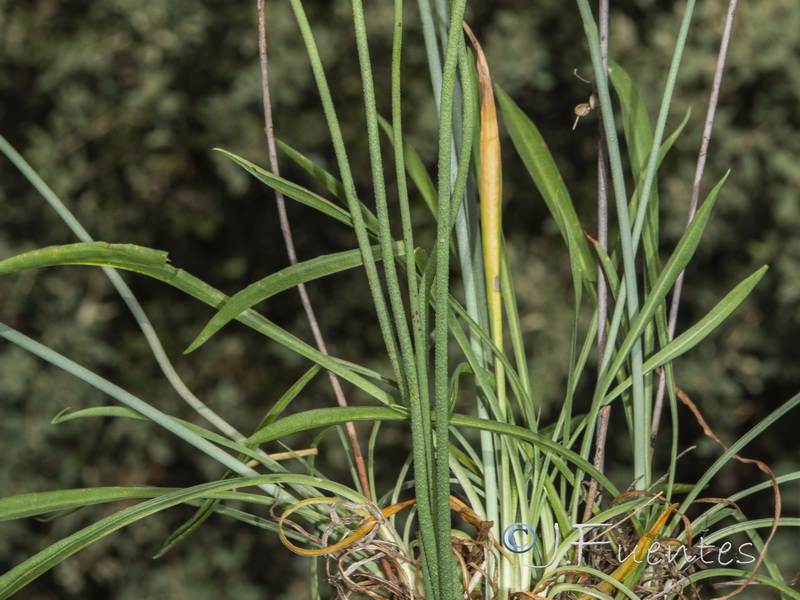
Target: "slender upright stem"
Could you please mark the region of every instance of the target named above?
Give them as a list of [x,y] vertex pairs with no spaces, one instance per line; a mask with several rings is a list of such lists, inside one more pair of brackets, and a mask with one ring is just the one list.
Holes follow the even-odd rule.
[[[459,51],[463,46],[463,39],[460,35],[466,0],[455,0],[451,8],[450,23],[443,71],[439,134],[438,191],[439,218],[434,253],[436,268],[434,278],[433,301],[435,309],[434,334],[434,400],[436,419],[436,446],[435,495],[438,561],[439,567],[438,598],[442,600],[456,598],[452,550],[450,542],[449,487],[449,364],[448,349],[449,335],[449,252],[452,227],[451,208],[453,201],[460,202],[461,197],[453,194],[454,187],[451,183],[451,170],[453,118],[453,100]],[[462,154],[470,150],[465,139],[462,145]],[[466,172],[468,161],[462,172]]]
[[[274,135],[269,80],[266,28],[266,20],[264,0],[258,0],[257,6],[258,14],[258,30],[262,89],[263,107],[270,164],[270,168],[275,175],[280,176]],[[353,422],[347,422],[346,429],[363,495],[371,501],[371,492],[365,464]],[[275,189],[275,195],[279,218],[280,227],[290,264],[294,266],[298,262],[287,213],[283,194]],[[322,354],[328,355],[327,347],[305,286],[302,282],[297,287],[316,345]],[[338,405],[346,408],[348,404],[339,380],[333,372],[327,371]]]
[[404,380],[402,366],[400,362],[397,342],[386,301],[383,294],[383,286],[377,268],[357,192],[339,121],[328,82],[314,36],[301,0],[290,0],[309,58],[331,137],[348,207],[352,220],[377,316],[389,359],[399,385],[403,402],[408,403],[407,387],[401,384]]
[[[702,140],[699,152],[688,211],[687,226],[691,223],[695,215],[699,201],[700,189],[708,152],[721,86],[738,0],[729,0],[729,4],[712,85],[706,116]],[[682,271],[676,280],[670,307],[670,311],[668,323],[668,335],[670,342],[674,337],[685,271]],[[660,375],[658,389],[654,406],[651,434],[651,438],[655,437],[658,431],[663,404],[666,382],[664,369]]]
[[[605,135],[602,118],[598,124],[599,132],[598,155],[598,242],[604,250],[608,251],[608,154],[606,146],[603,142]],[[606,280],[602,266],[598,265],[598,356],[602,356],[605,350],[606,338],[606,322],[608,307],[608,292]],[[608,72],[609,0],[599,0],[599,25],[601,58],[606,78]]]
[[[608,247],[608,156],[606,146],[603,142],[605,135],[601,118],[599,123],[598,158],[598,243],[607,253]],[[603,268],[598,263],[597,272],[597,312],[598,318],[597,349],[598,361],[604,355],[607,338],[606,325],[608,306],[608,290]],[[607,436],[611,405],[606,405],[599,411],[593,466],[602,473],[604,468],[605,445]],[[599,28],[600,50],[604,73],[607,78],[608,68],[609,0],[599,0]],[[583,519],[584,523],[591,518],[593,508],[598,501],[597,491],[598,485],[596,479],[591,478]],[[602,374],[598,370],[598,378]]]

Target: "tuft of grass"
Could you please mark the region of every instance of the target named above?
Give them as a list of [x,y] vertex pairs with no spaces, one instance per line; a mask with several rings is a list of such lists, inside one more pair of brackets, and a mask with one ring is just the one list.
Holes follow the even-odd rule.
[[[402,74],[404,1],[394,0],[389,118],[381,117],[370,49],[370,33],[361,0],[351,2],[369,156],[348,154],[329,80],[302,0],[291,0],[337,160],[333,174],[272,135],[264,3],[258,4],[269,170],[224,149],[222,154],[276,192],[279,207],[287,198],[354,232],[354,249],[297,262],[285,212],[280,223],[292,265],[229,296],[170,263],[165,252],[133,245],[96,242],[28,164],[0,137],[0,149],[30,180],[81,241],[0,260],[0,274],[61,265],[101,266],[130,308],[166,377],[183,399],[215,430],[173,417],[7,325],[0,324],[0,335],[107,394],[123,405],[59,414],[54,424],[101,416],[152,421],[225,467],[217,480],[183,488],[134,487],[60,491],[0,498],[0,520],[12,520],[133,498],[141,501],[64,538],[0,576],[0,598],[8,597],[72,554],[123,527],[181,503],[198,507],[196,514],[167,539],[159,556],[183,543],[215,512],[276,533],[289,550],[311,558],[313,597],[323,597],[317,558],[325,559],[336,597],[409,598],[577,598],[705,597],[699,586],[704,580],[733,587],[726,599],[756,584],[773,589],[782,598],[800,598],[785,580],[768,549],[776,530],[800,525],[781,511],[781,485],[800,479],[800,470],[776,478],[767,464],[741,456],[742,449],[800,403],[797,394],[727,448],[697,482],[679,482],[679,429],[688,416],[700,423],[706,435],[719,442],[698,406],[678,384],[673,362],[709,336],[745,299],[766,273],[766,265],[743,280],[691,327],[674,335],[683,272],[694,256],[723,191],[726,174],[690,212],[687,228],[674,248],[664,248],[659,238],[658,178],[668,176],[661,167],[687,120],[667,136],[667,122],[696,2],[686,3],[654,128],[632,78],[608,57],[607,4],[601,4],[599,29],[588,1],[577,1],[591,58],[600,125],[599,239],[589,235],[538,127],[490,77],[491,66],[465,18],[467,0],[418,2],[439,123],[436,168],[425,164],[404,135]],[[193,395],[178,377],[140,305],[115,269],[155,278],[217,309],[185,351],[196,352],[235,319],[309,361],[310,369],[275,402],[252,430],[242,434]],[[503,229],[502,166],[497,106],[503,124],[559,230],[568,251],[573,290],[567,383],[556,419],[544,423],[535,406],[526,348]],[[382,372],[329,355],[319,330],[313,347],[256,311],[259,302],[298,286],[312,327],[318,329],[304,283],[355,267],[364,269],[386,353]],[[701,492],[722,467],[734,461],[759,468],[768,481],[723,498],[701,498]],[[314,446],[334,427],[351,467],[352,482],[335,482],[314,464]],[[329,373],[339,405],[286,411],[322,370]],[[402,426],[412,451],[395,465],[377,464],[381,427],[389,422]],[[767,488],[774,494],[774,518],[748,520],[735,503]],[[277,147],[302,167],[330,198],[279,176]],[[605,455],[610,411],[623,412],[625,425],[610,432],[630,439],[630,454],[613,456],[614,470]],[[320,431],[312,447],[268,454],[262,445],[310,430]],[[721,557],[735,534],[752,550],[752,570],[731,567]],[[419,247],[414,202],[426,205],[437,232],[431,245]],[[668,402],[671,432],[667,461],[656,458],[663,399]],[[712,94],[695,183],[697,198],[718,94]],[[337,386],[341,378],[371,400],[350,406]],[[696,553],[721,540],[712,568],[697,569]],[[373,186],[368,199],[355,186],[353,169],[369,169]],[[353,423],[373,423],[364,458]],[[730,35],[724,35],[713,86],[719,90]],[[594,375],[592,394],[579,398],[579,385]],[[375,477],[394,467],[394,485]],[[698,545],[693,533],[715,527]],[[609,219],[608,190],[614,195],[614,219]],[[609,477],[630,467],[630,478]],[[456,278],[465,292],[454,294]],[[736,8],[732,1],[726,33]],[[381,129],[391,142],[382,147]]]

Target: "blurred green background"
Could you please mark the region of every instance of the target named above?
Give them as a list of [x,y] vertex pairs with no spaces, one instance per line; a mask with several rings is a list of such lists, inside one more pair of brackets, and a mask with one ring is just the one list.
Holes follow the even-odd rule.
[[[137,243],[169,251],[172,263],[231,293],[287,264],[272,194],[212,149],[219,146],[266,165],[254,3],[114,0],[0,1],[0,131],[29,160],[97,240]],[[719,331],[677,364],[677,379],[728,443],[799,389],[800,283],[800,168],[800,4],[787,0],[740,4],[703,190],[732,169],[703,244],[688,271],[679,330],[691,324],[739,281],[766,262],[772,267],[752,297]],[[0,490],[4,495],[69,487],[129,484],[186,485],[221,476],[222,471],[155,427],[127,421],[76,421],[53,427],[48,421],[63,408],[109,404],[98,392],[5,342],[0,345]],[[157,561],[149,560],[172,529],[192,513],[189,508],[173,511],[120,532],[78,554],[17,595],[25,599],[302,598],[308,594],[308,563],[284,550],[275,536],[215,517],[192,540]],[[592,88],[572,74],[592,78],[577,8],[554,0],[474,2],[468,17],[487,53],[493,75],[543,131],[590,234],[595,234],[596,116],[585,117],[572,132],[573,106],[587,100]],[[6,276],[0,283],[0,319],[76,360],[169,412],[188,418],[189,412],[161,376],[137,328],[99,269],[71,267]],[[309,365],[277,345],[234,323],[192,356],[180,354],[213,312],[163,285],[126,274],[185,381],[205,402],[245,431]],[[505,221],[537,402],[544,410],[562,398],[568,350],[571,291],[568,258],[551,219],[507,139],[505,143]],[[690,123],[667,162],[660,183],[665,257],[682,230],[724,14],[723,3],[701,2],[697,9],[669,129],[692,107]],[[307,59],[287,2],[268,1],[268,29],[276,135],[333,171],[332,153]],[[632,0],[616,3],[611,22],[611,54],[635,79],[654,117],[684,3]],[[349,2],[307,2],[364,199],[371,195]],[[385,369],[363,274],[354,271],[311,284],[309,288],[332,354]],[[74,240],[71,233],[6,160],[0,161],[0,257]],[[409,2],[404,55],[406,125],[408,138],[431,166],[435,155],[435,114],[415,2]],[[50,523],[16,522],[0,526],[0,572],[105,513],[114,507],[81,512]],[[300,259],[356,246],[351,231],[301,206],[288,205]],[[768,461],[778,474],[798,469],[796,414],[776,426],[745,454]],[[387,115],[391,2],[367,6],[380,106]],[[269,318],[310,340],[296,293],[288,291],[259,307]],[[688,417],[682,431],[684,445],[699,444],[681,475],[688,480],[719,454]],[[723,471],[710,495],[725,496],[761,477],[755,468],[737,465]],[[329,384],[320,376],[296,407],[332,405]],[[789,570],[798,569],[798,535],[781,538]],[[319,460],[331,470],[343,462],[340,448],[329,442]],[[797,486],[784,495],[784,511],[796,516],[800,503]],[[284,157],[283,175],[313,187],[313,183]],[[749,508],[761,517],[771,514],[771,498],[764,494]],[[401,429],[386,429],[386,443],[405,444]],[[419,201],[418,221],[427,216]],[[365,400],[350,390],[351,402]]]

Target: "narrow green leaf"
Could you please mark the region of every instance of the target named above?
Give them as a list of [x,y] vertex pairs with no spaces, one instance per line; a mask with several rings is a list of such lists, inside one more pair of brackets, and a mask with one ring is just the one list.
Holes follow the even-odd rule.
[[613,260],[599,242],[595,241],[592,244],[597,254],[599,263],[604,272],[614,299],[618,297],[620,282],[619,276],[616,270],[615,265]]
[[620,100],[622,115],[623,128],[634,179],[638,180],[640,172],[644,169],[652,145],[653,135],[649,116],[637,88],[628,74],[621,66],[612,60],[609,60],[609,78]]
[[[346,195],[343,183],[333,175],[284,142],[276,139],[276,142],[282,151],[303,168],[315,179],[319,182],[335,197],[346,207]],[[368,230],[373,231],[378,231],[378,221],[375,215],[363,202],[359,201],[364,219]]]
[[[220,499],[208,499],[203,502],[194,514],[168,537],[159,551],[153,558],[159,558],[187,539],[213,514],[219,511]],[[314,365],[273,405],[256,430],[275,420],[294,398],[304,389],[307,384],[320,370],[319,365]],[[232,477],[236,474],[230,470],[225,474],[224,479]],[[255,449],[258,445],[252,444],[250,448]]]
[[51,420],[51,424],[55,425],[78,419],[92,417],[121,417],[149,421],[146,417],[129,408],[120,406],[104,406],[100,407],[95,407],[73,411],[70,408],[66,408],[60,412]]
[[[769,268],[765,265],[740,283],[732,290],[699,321],[661,349],[644,363],[644,373],[650,373],[656,368],[674,360],[696,346],[721,324],[745,299],[762,278]],[[608,403],[630,387],[629,377],[610,391],[603,402]]]
[[222,149],[215,149],[229,158],[271,188],[276,190],[288,197],[317,210],[353,228],[353,222],[347,211],[337,206],[328,200],[300,186],[275,175],[241,157]]
[[[65,559],[82,549],[121,528],[176,505],[214,496],[232,489],[258,485],[263,487],[283,483],[302,484],[330,490],[348,499],[358,502],[365,502],[364,498],[345,487],[334,483],[307,476],[286,474],[275,474],[232,479],[208,483],[167,493],[122,510],[99,521],[57,542],[0,576],[0,598],[7,598]],[[1,506],[8,499],[0,499]]]
[[150,270],[162,268],[168,261],[167,252],[130,244],[111,244],[104,242],[89,242],[47,247],[31,251],[0,261],[0,275],[22,271],[27,269],[66,264],[106,266],[149,274]]
[[577,253],[582,275],[585,281],[596,282],[596,268],[587,244],[583,235],[583,231],[573,204],[553,158],[543,138],[534,124],[499,86],[494,86],[501,109],[505,126],[518,153],[557,224],[564,240],[568,243],[567,228],[569,228],[576,243]]
[[727,178],[727,173],[710,193],[708,197],[685,232],[647,297],[640,312],[631,324],[629,332],[621,343],[614,361],[604,377],[604,381],[600,389],[606,391],[636,342],[640,337],[648,323],[668,293],[674,282],[693,256],[708,222],[712,210],[721,189]]
[[774,589],[781,594],[783,599],[787,599],[800,600],[800,593],[783,583],[765,575],[755,574],[742,569],[726,569],[710,568],[693,573],[688,576],[685,581],[685,585],[689,586],[704,579],[708,579],[716,577],[728,577],[732,583],[725,587],[733,587],[733,582],[740,583],[743,581],[751,578],[754,583],[768,586]]
[[[772,412],[732,444],[711,466],[696,483],[696,488],[690,492],[684,500],[678,511],[684,512],[692,503],[707,483],[727,464],[733,459],[734,455],[739,454],[744,447],[764,432],[769,427],[800,404],[800,394],[796,394]],[[699,407],[702,411],[702,402]]]
[[346,197],[344,187],[340,180],[326,170],[319,166],[306,156],[281,140],[276,139],[276,144],[287,156],[293,160],[311,175],[314,179],[320,183],[335,197],[342,202],[346,202]]
[[289,404],[293,401],[320,370],[319,365],[315,365],[310,369],[293,384],[270,409],[262,421],[256,429],[256,431],[273,422],[279,417]]
[[678,336],[645,363],[645,367],[651,369],[671,361],[694,347],[704,339],[726,319],[749,295],[766,273],[768,266],[764,265],[754,273],[745,279],[732,290],[697,323]]
[[[400,421],[407,420],[408,416],[402,410],[383,407],[334,407],[310,410],[288,416],[273,423],[260,430],[245,441],[245,443],[264,443],[305,430],[341,424],[350,421]],[[530,443],[564,458],[596,478],[600,484],[612,494],[617,495],[618,491],[611,481],[580,456],[562,445],[540,434],[532,432],[523,427],[491,420],[459,414],[451,414],[450,425],[456,427],[465,427],[513,437]]]
[[185,540],[194,532],[201,527],[209,517],[215,513],[221,502],[219,499],[206,499],[202,503],[191,517],[168,536],[161,548],[153,557],[153,559],[161,558],[179,544]]
[[658,163],[659,166],[682,132],[688,123],[691,116],[691,108],[688,108],[686,113],[683,119],[676,129],[662,144],[659,150]]
[[[50,423],[58,424],[82,418],[101,417],[116,417],[131,418],[139,420],[152,421],[149,418],[129,408],[114,406],[105,406],[84,409],[73,412],[68,412],[69,408],[60,412]],[[264,457],[242,444],[238,443],[191,422],[168,415],[171,420],[195,434],[220,446],[226,447],[239,453],[249,458],[264,462]]]
[[30,493],[0,498],[0,521],[6,521],[31,517],[59,511],[64,511],[102,503],[145,499],[158,497],[174,492],[179,488],[163,488],[151,486],[119,486],[115,487],[83,488]]
[[260,444],[281,438],[285,436],[305,430],[358,421],[401,421],[407,419],[404,411],[392,409],[385,407],[331,407],[325,408],[308,410],[285,417],[267,425],[245,440],[246,444]]
[[[220,309],[186,350],[185,353],[189,353],[197,349],[224,326],[250,308],[276,294],[312,280],[355,267],[363,264],[361,252],[357,249],[318,257],[293,265],[259,280],[232,296]],[[375,245],[372,249],[376,261],[383,257],[380,248]],[[396,244],[395,249],[397,256],[404,252],[403,244]]]

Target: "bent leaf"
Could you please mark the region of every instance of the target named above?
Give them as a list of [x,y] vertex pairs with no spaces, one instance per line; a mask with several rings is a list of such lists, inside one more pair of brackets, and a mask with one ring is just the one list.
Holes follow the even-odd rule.
[[121,486],[115,487],[84,488],[30,493],[0,498],[0,521],[5,521],[38,516],[44,514],[80,508],[91,505],[128,500],[138,500],[158,497],[175,491],[179,488],[163,488],[151,486]]
[[0,275],[41,267],[70,264],[77,265],[107,266],[147,274],[165,267],[169,259],[167,252],[130,244],[112,244],[105,242],[90,242],[46,247],[31,251],[0,261]]
[[[96,417],[110,417],[131,418],[139,420],[152,421],[148,417],[130,408],[115,406],[103,406],[84,409],[72,412],[67,409],[61,412],[52,419],[51,424],[58,424],[77,419]],[[170,415],[165,416],[178,425],[199,436],[220,446],[226,447],[259,462],[264,462],[263,457],[249,448],[193,423]]]
[[[284,436],[310,429],[342,424],[351,421],[401,421],[409,419],[405,410],[399,407],[333,407],[305,411],[280,419],[258,431],[243,442],[246,444],[255,443],[259,444],[278,439]],[[607,477],[582,457],[552,439],[519,426],[482,418],[455,413],[450,416],[450,426],[469,428],[509,436],[530,443],[569,461],[598,480],[610,494],[618,495],[617,488]]]
[[[169,265],[166,252],[127,244],[107,244],[103,242],[91,242],[50,247],[26,253],[0,261],[0,275],[39,267],[76,264],[114,267],[134,271],[160,280],[217,309],[221,308],[229,298],[218,290],[187,272]],[[382,376],[360,366],[356,372],[353,365],[326,355],[273,323],[255,311],[247,310],[236,318],[241,322],[298,354],[307,358],[355,385],[385,404],[395,404],[391,395],[364,377],[383,381]]]
[[[0,576],[0,598],[7,598],[65,559],[89,545],[126,526],[171,507],[201,499],[217,497],[233,489],[257,485],[261,486],[282,483],[296,483],[330,490],[343,495],[349,499],[359,502],[364,499],[343,486],[304,475],[281,474],[266,475],[240,478],[208,483],[167,493],[122,510],[99,521],[53,544]],[[0,512],[3,504],[10,499],[0,499]]]
[[262,428],[245,440],[244,444],[259,444],[278,439],[291,434],[306,430],[357,421],[401,421],[408,418],[403,411],[384,407],[333,407],[329,408],[313,409],[294,414],[277,420]]

